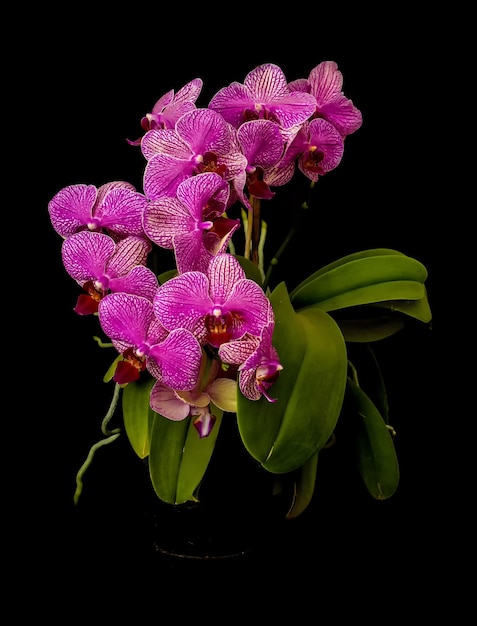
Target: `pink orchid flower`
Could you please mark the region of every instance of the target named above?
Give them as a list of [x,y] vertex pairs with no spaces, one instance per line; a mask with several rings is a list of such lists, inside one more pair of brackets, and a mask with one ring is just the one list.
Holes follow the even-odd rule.
[[[195,103],[202,89],[203,82],[199,77],[189,82],[176,93],[172,89],[162,96],[155,104],[151,112],[146,114],[141,120],[141,127],[146,132],[152,129],[174,128],[176,121],[184,114],[196,108]],[[127,140],[130,145],[141,145],[142,136],[134,141]]]
[[355,107],[352,101],[346,97],[342,91],[343,81],[343,75],[339,70],[336,61],[324,61],[311,70],[308,79],[299,79],[288,84],[289,89],[296,93],[310,93],[316,98],[316,109],[313,113],[313,118],[323,118],[331,123],[338,131],[342,137],[352,134],[362,126],[362,115],[359,109]]
[[213,173],[205,173],[185,180],[177,188],[177,198],[165,196],[150,202],[144,213],[144,229],[150,239],[158,245],[167,249],[174,249],[178,273],[195,270],[205,272],[213,256],[226,250],[229,240],[240,225],[240,221],[223,217],[229,197],[230,186],[220,175]]
[[195,109],[179,118],[174,129],[151,130],[146,133],[141,144],[141,149],[147,161],[144,174],[144,192],[151,201],[164,196],[174,196],[180,183],[188,177],[205,172],[216,172],[226,180],[233,180],[246,165],[246,159],[240,152],[235,150],[236,140],[233,135],[234,129],[217,113],[209,109]]
[[208,343],[215,348],[227,341],[243,337],[247,332],[253,335],[260,336],[264,327],[269,321],[269,301],[262,289],[256,282],[247,278],[238,260],[230,254],[222,253],[212,258],[206,273],[194,271],[185,273],[170,279],[159,287],[153,302],[155,312],[162,325],[169,330],[179,327],[189,329],[199,340],[201,344]]
[[199,343],[189,330],[180,328],[168,333],[155,317],[151,301],[141,296],[123,293],[107,294],[99,303],[98,312],[100,324],[104,332],[111,340],[119,352],[126,355],[128,359],[136,363],[136,369],[143,369],[144,363],[150,373],[157,379],[173,389],[182,390],[192,389],[196,386],[201,365],[202,351]]
[[158,280],[152,270],[145,266],[148,254],[152,248],[151,243],[139,237],[130,236],[116,242],[108,235],[99,232],[81,231],[65,239],[62,245],[62,258],[64,267],[68,273],[87,293],[80,295],[75,308],[75,312],[81,315],[91,314],[97,312],[99,302],[107,293],[124,292],[143,296],[152,301],[158,286]]
[[129,183],[122,181],[117,181],[105,184],[98,188],[92,185],[78,184],[65,187],[56,194],[49,203],[48,208],[52,225],[58,234],[65,238],[83,230],[102,232],[109,234],[116,238],[120,238],[130,235],[145,237],[142,225],[142,215],[146,200],[145,196],[139,192]]
[[281,68],[274,64],[264,64],[255,68],[247,74],[243,84],[234,82],[218,91],[209,103],[209,108],[219,113],[233,126],[238,129],[243,122],[258,119],[267,119],[275,122],[284,129],[289,129],[304,122],[316,111],[316,101],[314,95],[299,91],[293,91],[289,89],[286,78]]

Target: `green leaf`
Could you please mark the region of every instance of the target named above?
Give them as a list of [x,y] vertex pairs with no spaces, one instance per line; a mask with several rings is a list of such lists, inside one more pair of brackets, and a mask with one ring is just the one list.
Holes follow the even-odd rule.
[[275,315],[275,327],[273,341],[284,369],[270,391],[277,402],[269,402],[263,397],[257,401],[248,400],[239,392],[237,403],[237,419],[241,437],[249,453],[269,471],[275,473],[286,473],[303,466],[327,442],[333,431],[340,413],[345,391],[347,372],[347,356],[345,342],[337,324],[329,315],[318,309],[310,309],[296,313],[291,305],[285,284],[281,282],[270,296]]
[[352,380],[348,378],[348,389],[354,401],[359,421],[357,440],[358,454],[358,466],[360,474],[369,493],[377,500],[385,500],[394,494],[399,484],[399,467],[392,436],[386,423],[374,404],[359,386]]
[[[382,373],[372,345],[365,343],[354,343],[348,346],[348,358],[349,366],[354,369],[354,379],[359,386],[366,394],[373,403],[387,424],[389,419],[389,411],[387,391]],[[347,388],[347,398],[350,395],[349,388]]]
[[[384,284],[400,281],[411,281],[423,284],[427,277],[427,271],[424,265],[418,261],[400,253],[393,252],[388,254],[381,253],[381,248],[378,255],[375,251],[367,251],[368,255],[357,256],[345,257],[346,261],[340,260],[313,274],[302,282],[292,291],[290,298],[295,309],[321,303],[371,285]],[[400,299],[400,295],[393,295],[390,299]]]
[[357,306],[378,303],[392,299],[413,300],[417,300],[423,297],[425,293],[425,288],[423,284],[417,281],[403,280],[399,281],[397,280],[383,283],[379,283],[362,287],[339,294],[327,299],[316,302],[308,308],[318,308],[324,311],[332,311]]
[[149,433],[152,423],[154,413],[150,408],[149,402],[150,392],[155,380],[151,377],[144,377],[137,381],[129,383],[123,388],[122,402],[123,420],[126,433],[131,445],[138,456],[143,459],[149,455]]
[[250,260],[240,255],[235,255],[236,258],[245,272],[247,278],[254,280],[257,284],[262,285],[262,276],[259,269],[257,265]]
[[344,337],[345,341],[359,343],[378,341],[394,334],[403,328],[404,324],[402,319],[398,317],[385,316],[374,318],[336,320]]
[[213,428],[208,437],[200,438],[191,418],[187,418],[180,421],[173,421],[155,413],[150,439],[149,469],[152,483],[155,490],[160,499],[171,504],[179,504],[192,500],[197,500],[196,492],[209,464],[223,417],[223,412],[211,404],[211,411],[217,418]]
[[389,309],[394,312],[395,311],[402,313],[425,323],[431,322],[432,318],[432,314],[428,300],[427,291],[424,289],[424,295],[422,298],[415,300],[393,300],[375,303],[377,306]]
[[295,490],[293,502],[286,516],[287,519],[292,519],[301,515],[311,502],[313,495],[316,481],[318,461],[318,452],[299,470],[298,478],[295,484]]
[[177,275],[177,270],[176,268],[165,271],[158,275],[158,281],[160,285],[164,284],[166,282]]
[[375,248],[373,249],[368,249],[359,251],[342,257],[319,269],[306,278],[291,292],[290,297],[292,301],[295,294],[299,289],[301,287],[306,285],[307,283],[312,282],[321,275],[326,274],[335,269],[354,261],[370,257],[376,257],[392,255],[400,255],[404,256],[403,253],[393,249],[385,248]]

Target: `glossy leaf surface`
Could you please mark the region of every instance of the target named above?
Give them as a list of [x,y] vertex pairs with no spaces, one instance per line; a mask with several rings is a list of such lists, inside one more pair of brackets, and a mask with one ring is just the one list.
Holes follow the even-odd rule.
[[391,433],[386,423],[374,404],[359,386],[352,380],[348,379],[348,389],[355,403],[359,424],[357,440],[358,466],[360,474],[369,493],[377,500],[385,500],[394,494],[399,484],[399,466]]
[[147,377],[128,384],[123,390],[122,400],[123,420],[126,433],[131,445],[138,456],[142,459],[146,458],[149,454],[149,432],[151,427],[154,414],[149,405],[149,398],[154,379]]
[[278,473],[289,472],[302,466],[326,443],[332,433],[341,410],[346,383],[347,369],[347,358],[345,342],[337,324],[328,314],[318,309],[311,309],[296,313],[291,305],[285,283],[280,283],[270,297],[275,313],[275,331],[272,339],[284,368],[271,390],[271,395],[278,400],[272,404],[263,397],[257,401],[248,400],[242,394],[238,393],[237,417],[240,434],[245,446],[252,456],[271,472]]
[[[424,283],[427,277],[427,271],[424,265],[415,259],[394,251],[388,252],[380,249],[367,251],[346,257],[317,271],[299,284],[291,293],[290,298],[294,308],[300,308],[325,302],[372,285],[384,284],[407,281],[419,283]],[[402,295],[396,294],[391,299],[400,299]],[[362,301],[357,303],[362,304],[367,302]],[[332,310],[328,308],[323,310]]]
[[210,460],[215,444],[223,415],[222,411],[211,405],[211,410],[217,419],[211,432],[208,437],[200,438],[191,418],[187,418],[181,421],[173,421],[155,413],[150,438],[149,469],[153,486],[159,498],[165,502],[173,504],[179,504],[192,500],[197,500],[196,491],[204,475]]

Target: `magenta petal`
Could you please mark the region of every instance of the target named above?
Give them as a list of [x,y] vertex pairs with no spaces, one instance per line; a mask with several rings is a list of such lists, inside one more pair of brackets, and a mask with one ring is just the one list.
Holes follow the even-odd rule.
[[244,120],[244,111],[248,109],[253,109],[254,105],[254,101],[250,92],[247,87],[237,82],[230,83],[230,85],[219,90],[209,103],[209,108],[214,110],[221,114],[228,123],[237,129]]
[[180,327],[179,329],[172,331],[162,343],[152,346],[149,356],[159,365],[161,373],[161,379],[165,384],[173,389],[182,390],[189,390],[193,388],[197,385],[202,355],[201,347],[198,341],[192,333]]
[[123,292],[143,296],[152,302],[159,285],[157,277],[151,269],[142,265],[136,265],[129,273],[123,276],[109,280],[109,288],[111,292]]
[[229,152],[231,148],[230,134],[227,123],[220,114],[210,109],[201,108],[193,110],[180,118],[176,124],[176,130],[178,134],[187,144],[195,155],[204,153],[210,151],[220,154],[225,154]]
[[235,284],[228,298],[227,305],[229,309],[240,313],[244,329],[251,334],[260,336],[264,327],[268,322],[269,301],[260,286],[252,280],[248,279],[244,279]]
[[138,265],[146,265],[148,255],[152,247],[149,241],[139,237],[131,236],[123,239],[118,242],[114,253],[108,264],[108,271],[115,276],[123,276],[130,272],[132,268]]
[[212,257],[212,253],[205,248],[203,238],[202,232],[197,230],[174,237],[174,250],[176,259],[176,263],[179,274],[194,271],[205,273]]
[[109,236],[101,233],[88,231],[81,231],[65,239],[62,245],[62,259],[66,270],[71,277],[80,282],[99,279],[103,277],[105,269],[109,260],[112,256],[116,247],[114,240]]
[[219,302],[225,302],[228,298],[231,291],[236,283],[246,278],[245,273],[239,262],[233,255],[223,253],[216,256],[212,259],[209,268],[208,273],[210,281],[210,296],[214,303]]
[[222,344],[219,348],[219,355],[222,361],[226,363],[242,365],[258,348],[260,344],[260,340],[257,336],[250,337],[239,340],[232,341]]
[[190,405],[178,398],[173,390],[162,383],[158,381],[153,386],[150,395],[150,407],[157,413],[173,421],[180,421],[188,417],[190,413]]
[[237,132],[240,143],[249,165],[259,166],[265,169],[272,166],[279,160],[283,153],[284,149],[284,142],[279,129],[278,125],[268,120],[254,120],[241,125]]
[[147,197],[151,200],[157,199],[162,196],[175,196],[178,187],[181,182],[193,174],[194,169],[194,165],[190,160],[190,154],[188,160],[184,160],[164,154],[157,154],[147,163],[144,174],[144,190]]
[[202,221],[203,212],[213,198],[214,209],[218,214],[222,214],[225,210],[229,196],[229,184],[219,175],[212,172],[207,172],[192,177],[185,180],[180,184],[177,190],[177,197],[187,209],[190,215],[198,222]]
[[194,271],[185,273],[169,280],[160,286],[154,299],[154,310],[161,324],[170,331],[176,328],[186,328],[193,332],[204,333],[203,318],[209,311],[213,303],[209,295],[209,281],[203,273]]
[[122,235],[135,235],[140,236],[143,234],[142,221],[142,214],[146,203],[146,199],[144,195],[128,188],[120,187],[114,187],[105,195],[102,203],[97,205],[95,212],[95,217],[99,218],[102,227],[113,231]]
[[48,208],[51,222],[54,229],[63,237],[67,237],[75,233],[81,228],[85,228],[89,221],[91,220],[93,208],[96,200],[97,190],[95,186],[91,185],[78,184],[66,187],[58,192],[49,203]]
[[165,196],[149,203],[145,210],[143,219],[145,232],[149,238],[159,246],[169,249],[173,249],[173,239],[175,235],[185,232],[193,228],[194,222],[189,212],[177,198]]
[[148,330],[154,315],[151,302],[145,298],[131,294],[121,293],[107,294],[100,302],[98,310],[100,323],[103,330],[107,336],[113,340],[122,342],[131,346],[136,347],[141,346],[147,340]]
[[190,149],[178,135],[175,130],[164,129],[147,131],[141,142],[141,149],[144,156],[148,161],[158,154],[167,154],[181,160],[187,160],[190,156]]

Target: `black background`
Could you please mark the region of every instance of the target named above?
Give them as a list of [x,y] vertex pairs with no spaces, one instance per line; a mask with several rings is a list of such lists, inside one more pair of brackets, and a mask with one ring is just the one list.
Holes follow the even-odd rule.
[[[70,610],[95,597],[116,606],[127,599],[150,607],[171,601],[171,591],[180,591],[190,607],[208,607],[222,592],[238,609],[253,602],[266,614],[286,608],[298,621],[331,609],[336,617],[350,611],[359,616],[411,607],[421,615],[457,613],[465,600],[458,558],[469,549],[461,521],[460,459],[448,430],[436,336],[439,332],[437,236],[433,225],[436,201],[442,195],[441,176],[434,166],[439,149],[432,101],[438,97],[441,56],[439,41],[421,39],[424,25],[409,18],[390,30],[388,18],[375,28],[359,29],[350,18],[345,30],[340,15],[314,20],[312,30],[303,14],[291,36],[286,18],[276,27],[265,26],[272,17],[251,11],[250,20],[210,27],[202,14],[200,29],[193,19],[170,22],[157,15],[115,13],[99,20],[97,14],[82,13],[41,28],[27,63],[15,74],[22,88],[22,172],[28,174],[28,201],[22,204],[30,226],[25,249],[33,276],[34,305],[26,318],[34,351],[25,356],[34,382],[21,388],[25,403],[18,439],[20,483],[15,495],[26,511],[30,540],[21,542],[19,581],[46,579],[53,588],[61,585]],[[80,318],[72,311],[79,290],[61,266],[60,239],[49,223],[47,202],[64,186],[81,182],[98,186],[111,180],[127,179],[140,189],[144,163],[139,151],[125,142],[140,135],[140,119],[168,89],[178,89],[197,76],[205,82],[198,104],[205,107],[216,90],[235,80],[241,82],[253,66],[272,61],[283,69],[289,81],[304,76],[322,60],[335,60],[344,76],[344,92],[363,113],[363,127],[347,139],[342,164],[319,182],[309,219],[299,238],[292,242],[278,270],[289,284],[335,258],[368,247],[390,247],[421,260],[429,270],[428,293],[434,316],[432,331],[416,323],[381,346],[384,374],[388,381],[391,420],[396,429],[402,481],[396,494],[386,502],[374,502],[348,466],[340,467],[331,454],[323,459],[314,500],[307,511],[264,549],[248,559],[212,563],[170,562],[153,553],[144,531],[138,487],[143,471],[124,438],[100,450],[86,476],[80,505],[73,507],[75,476],[91,445],[101,437],[100,425],[109,403],[109,391],[101,380],[111,358],[92,341],[96,320]],[[268,207],[270,249],[278,245],[289,229],[286,198],[278,219]],[[51,594],[42,598],[46,610],[54,605]],[[28,454],[19,449],[26,438]]]

